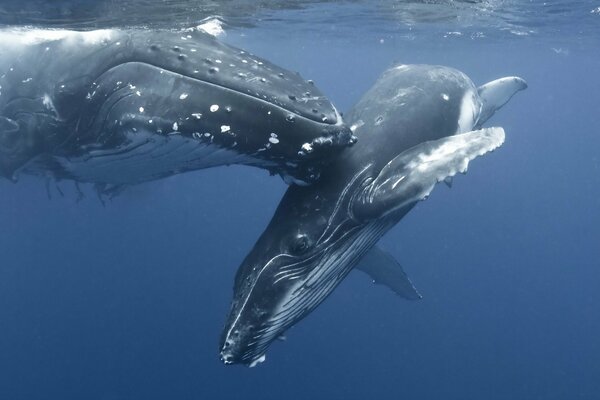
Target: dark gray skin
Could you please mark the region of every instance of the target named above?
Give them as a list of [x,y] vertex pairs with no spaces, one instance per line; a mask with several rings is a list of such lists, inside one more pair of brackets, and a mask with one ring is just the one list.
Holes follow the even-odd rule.
[[[333,106],[310,81],[244,51],[224,44],[213,37],[200,31],[186,32],[128,30],[59,34],[53,39],[24,45],[26,34],[14,35],[7,31],[0,31],[0,176],[15,180],[18,171],[48,175],[56,178],[107,184],[131,184],[159,178],[186,171],[224,164],[239,163],[261,167],[295,181],[311,182],[318,178],[321,167],[339,150],[355,141]],[[135,163],[118,163],[135,154]],[[143,166],[153,164],[151,172],[144,171]],[[107,165],[112,164],[119,173],[114,173]],[[153,144],[169,150],[152,148]]]
[[479,92],[486,92],[482,98],[471,81],[461,72],[445,67],[416,65],[399,67],[388,70],[345,117],[359,139],[357,145],[345,151],[322,175],[319,181],[308,187],[289,187],[268,226],[238,270],[235,281],[232,307],[221,339],[221,359],[227,364],[241,363],[252,366],[262,361],[269,345],[287,329],[305,317],[323,301],[376,243],[382,235],[398,222],[419,201],[425,198],[436,183],[466,169],[467,161],[502,144],[504,133],[500,127],[465,133],[479,126],[517,91],[527,87],[521,78],[505,78],[482,87]]

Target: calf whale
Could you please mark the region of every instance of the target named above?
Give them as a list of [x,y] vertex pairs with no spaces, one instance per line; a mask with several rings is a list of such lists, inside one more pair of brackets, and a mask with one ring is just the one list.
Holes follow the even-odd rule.
[[437,182],[448,181],[458,172],[465,173],[471,160],[500,146],[505,139],[502,127],[480,128],[482,124],[517,92],[526,88],[526,83],[519,77],[502,78],[477,88],[467,76],[454,69],[438,66],[416,65],[400,65],[385,72],[347,115],[346,119],[359,139],[357,145],[344,151],[327,169],[316,183],[307,187],[289,187],[268,226],[239,268],[235,279],[232,305],[221,339],[221,360],[227,364],[241,363],[252,366],[263,361],[266,350],[272,342],[319,305],[357,264],[377,281],[388,285],[397,293],[410,300],[421,297],[394,259],[375,247],[376,242],[418,202],[428,196]]
[[339,149],[356,141],[335,108],[311,82],[250,53],[227,45],[201,31],[106,30],[83,32],[51,30],[0,30],[0,175],[14,180],[19,172],[100,184],[125,185],[147,181],[186,171],[228,164],[242,164],[260,167],[283,176],[287,182],[311,182],[317,179],[321,168]]

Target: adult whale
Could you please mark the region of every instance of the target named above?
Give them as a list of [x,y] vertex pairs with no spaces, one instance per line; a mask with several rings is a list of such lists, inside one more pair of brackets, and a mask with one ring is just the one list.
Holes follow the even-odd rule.
[[180,172],[234,163],[261,167],[283,176],[287,181],[310,182],[317,178],[321,166],[339,149],[353,143],[355,139],[333,106],[311,82],[256,56],[225,44],[201,31],[106,30],[85,32],[46,30],[1,30],[0,35],[0,175],[15,180],[17,172],[40,174],[56,178],[112,185],[125,185],[156,179]]
[[486,120],[518,91],[526,88],[526,83],[518,77],[503,78],[477,88],[463,73],[447,67],[419,65],[400,65],[385,72],[346,116],[359,140],[357,145],[343,152],[314,185],[307,187],[289,187],[267,228],[244,261],[237,273],[231,310],[221,339],[221,358],[227,364],[239,363],[253,365],[264,360],[264,355],[271,342],[318,306],[364,256],[364,268],[375,280],[388,285],[397,293],[409,299],[418,299],[419,295],[394,259],[374,247],[379,238],[402,218],[417,202],[426,198],[437,182],[448,180],[458,172],[465,172],[469,161],[500,146],[505,138],[503,128],[479,129]]

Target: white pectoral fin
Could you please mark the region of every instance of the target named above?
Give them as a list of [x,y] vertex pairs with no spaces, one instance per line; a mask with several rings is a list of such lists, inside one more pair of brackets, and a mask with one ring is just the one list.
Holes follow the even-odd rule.
[[445,181],[458,173],[465,173],[471,160],[495,149],[504,142],[505,134],[503,128],[493,127],[446,137],[438,140],[425,142],[411,148],[400,154],[384,167],[377,177],[363,194],[353,205],[353,215],[359,220],[367,220],[381,217],[426,198],[432,191],[436,183]]
[[418,300],[423,298],[414,286],[406,274],[401,266],[394,257],[377,246],[375,246],[362,258],[356,268],[368,274],[374,283],[386,286],[399,296],[409,300]]
[[478,88],[478,93],[482,101],[482,109],[477,124],[478,128],[484,123],[499,109],[511,99],[513,95],[522,90],[526,89],[527,85],[526,81],[519,77],[505,77],[486,83]]

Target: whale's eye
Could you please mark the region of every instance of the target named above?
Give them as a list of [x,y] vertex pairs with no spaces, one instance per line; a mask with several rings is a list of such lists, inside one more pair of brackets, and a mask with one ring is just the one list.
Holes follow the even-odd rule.
[[290,247],[290,251],[294,254],[300,254],[308,250],[310,244],[307,236],[303,234],[298,234],[293,240]]

